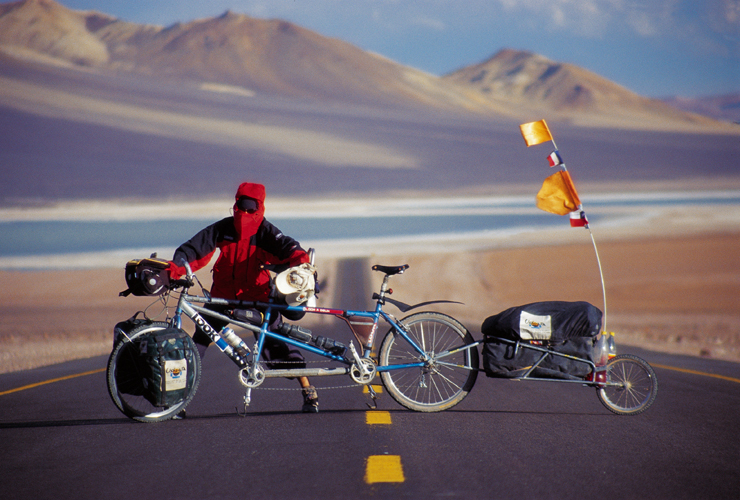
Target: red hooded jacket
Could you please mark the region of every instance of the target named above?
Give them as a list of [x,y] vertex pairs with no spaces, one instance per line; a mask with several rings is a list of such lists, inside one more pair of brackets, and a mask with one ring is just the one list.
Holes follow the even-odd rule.
[[234,216],[223,219],[203,229],[175,251],[171,273],[176,277],[184,274],[182,259],[189,263],[193,271],[200,269],[209,263],[216,249],[220,249],[220,254],[213,268],[213,285],[211,293],[214,297],[252,301],[266,301],[269,296],[269,272],[263,269],[262,265],[286,264],[295,266],[309,261],[309,257],[296,240],[284,234],[264,218],[265,189],[262,184],[242,183],[239,187],[235,196],[237,202],[243,195],[257,201],[258,207],[254,213],[241,212],[234,204]]

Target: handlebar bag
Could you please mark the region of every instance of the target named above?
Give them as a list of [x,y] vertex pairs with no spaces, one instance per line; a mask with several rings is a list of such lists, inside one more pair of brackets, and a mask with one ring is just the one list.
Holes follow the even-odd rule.
[[146,335],[139,343],[139,350],[147,365],[144,396],[152,405],[159,407],[170,407],[182,401],[191,390],[195,379],[194,364],[194,354],[187,333],[175,328],[168,328]]
[[170,263],[165,260],[153,258],[146,258],[144,259],[132,260],[127,263],[125,269],[125,277],[128,289],[119,294],[125,296],[132,294],[136,296],[151,296],[160,295],[169,289],[169,274],[168,270]]

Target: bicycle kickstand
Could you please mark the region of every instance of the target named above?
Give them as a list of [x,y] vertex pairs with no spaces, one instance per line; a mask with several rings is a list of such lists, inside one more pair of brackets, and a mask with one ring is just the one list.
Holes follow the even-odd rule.
[[371,387],[373,386],[368,384],[367,387],[368,387],[368,391],[372,400],[372,404],[370,403],[366,403],[366,404],[369,408],[373,410],[377,409],[377,402],[378,396],[373,387]]
[[244,409],[243,413],[239,413],[238,407],[236,410],[238,415],[243,416],[243,417],[247,415],[247,410],[251,402],[251,392],[252,388],[247,388],[246,391],[244,398]]

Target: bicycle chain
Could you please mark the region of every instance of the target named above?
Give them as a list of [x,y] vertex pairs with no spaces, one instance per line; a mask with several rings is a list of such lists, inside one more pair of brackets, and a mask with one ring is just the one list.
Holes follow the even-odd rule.
[[[252,390],[280,391],[302,391],[302,388],[276,388],[264,387],[262,385],[252,388]],[[323,390],[344,389],[348,388],[363,387],[359,384],[352,384],[350,385],[339,386],[321,387],[315,387],[316,390]]]
[[[325,390],[344,389],[349,388],[364,387],[364,385],[355,383],[353,384],[337,386],[321,387],[316,387],[317,390]],[[253,390],[280,391],[302,391],[302,388],[276,388],[264,387],[260,385],[251,389]],[[313,361],[275,361],[284,364],[312,364],[325,363],[325,361],[319,360]]]

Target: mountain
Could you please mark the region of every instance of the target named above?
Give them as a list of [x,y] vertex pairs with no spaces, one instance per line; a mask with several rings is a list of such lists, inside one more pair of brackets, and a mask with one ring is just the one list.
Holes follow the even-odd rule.
[[154,77],[212,82],[239,87],[255,92],[361,103],[414,103],[445,108],[495,108],[495,104],[480,99],[475,93],[418,70],[406,67],[337,39],[325,37],[291,23],[279,20],[261,20],[227,11],[222,16],[163,27],[128,23],[100,13],[73,11],[51,0],[26,0],[0,5],[0,45],[6,54],[64,65],[145,74]]
[[643,97],[613,82],[580,67],[566,63],[560,63],[530,52],[505,49],[483,62],[463,68],[444,76],[444,79],[476,89],[484,95],[493,96],[497,101],[503,98],[522,110],[546,112],[547,116],[567,119],[577,124],[587,125],[604,124],[619,127],[631,124],[649,128],[683,125],[713,126],[715,121],[707,117],[681,111],[659,100]]
[[138,75],[199,84],[204,88],[227,89],[245,96],[274,95],[324,101],[388,107],[409,106],[469,112],[520,119],[539,119],[544,115],[553,120],[566,120],[579,125],[668,130],[725,129],[732,127],[695,114],[686,113],[657,100],[645,98],[595,74],[573,65],[551,61],[537,54],[505,49],[486,61],[440,77],[407,67],[337,39],[329,38],[283,20],[262,20],[228,11],[217,17],[176,24],[168,27],[130,23],[99,12],[71,10],[51,0],[24,0],[0,5],[0,52],[18,61],[31,61],[91,71]]
[[692,98],[684,97],[672,97],[661,99],[666,103],[676,108],[686,111],[700,114],[714,118],[719,120],[723,120],[740,124],[740,93]]
[[89,25],[95,25],[98,18],[112,23],[114,19],[98,14],[89,14],[72,11],[52,1],[46,0],[30,0],[0,5],[0,42],[5,50],[17,55],[41,58],[45,60],[57,60],[64,65],[101,66],[109,61],[109,53],[106,44],[90,31]]

